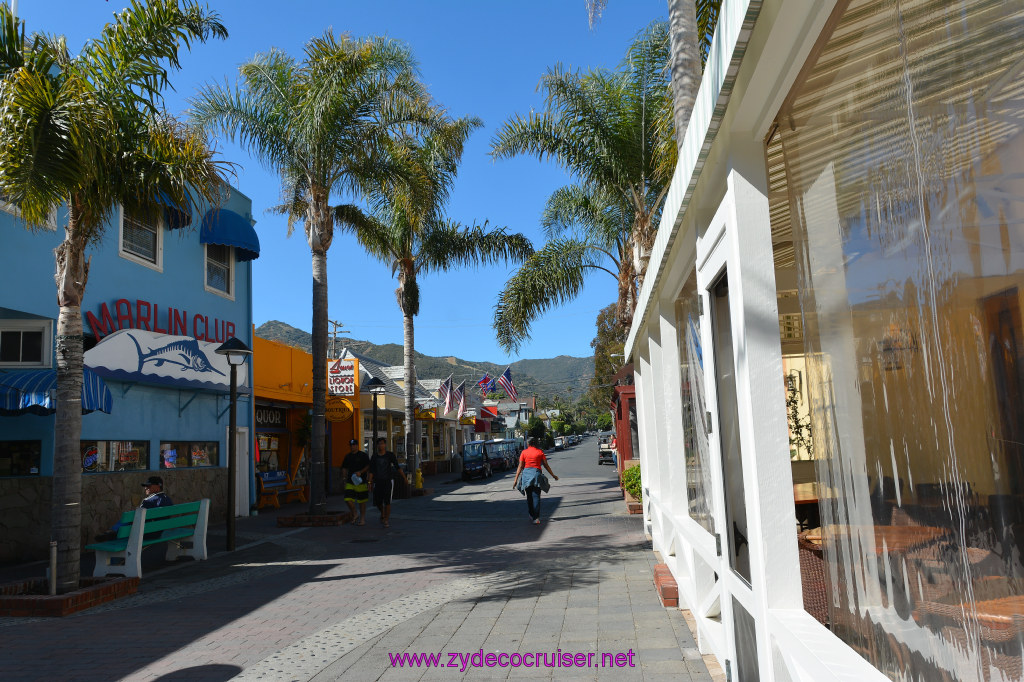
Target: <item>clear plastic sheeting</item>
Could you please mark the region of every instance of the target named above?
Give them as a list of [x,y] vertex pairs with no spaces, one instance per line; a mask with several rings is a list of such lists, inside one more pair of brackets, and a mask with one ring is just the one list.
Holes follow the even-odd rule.
[[822,546],[830,627],[842,639],[893,680],[1021,680],[1024,649],[1024,332],[1021,315],[1024,291],[1024,4],[1020,0],[856,1],[843,7],[779,114],[777,136],[781,144],[803,328],[804,358],[822,526],[804,536]]
[[691,517],[711,534],[716,531],[711,507],[712,493],[711,462],[706,417],[704,364],[696,273],[692,270],[676,301],[676,313],[681,369],[681,397],[686,468],[688,510]]

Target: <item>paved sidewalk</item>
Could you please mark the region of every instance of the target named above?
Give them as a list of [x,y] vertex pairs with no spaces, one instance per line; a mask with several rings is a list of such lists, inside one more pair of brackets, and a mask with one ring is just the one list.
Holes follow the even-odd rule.
[[[543,524],[530,525],[522,497],[510,489],[512,473],[465,485],[440,475],[427,483],[436,489],[432,497],[396,501],[390,530],[380,527],[374,510],[363,528],[276,529],[274,514],[239,520],[238,551],[223,553],[223,529],[214,529],[208,543],[214,554],[207,562],[186,561],[144,573],[140,594],[62,619],[0,619],[0,680],[266,680],[515,679],[524,678],[712,680],[678,610],[661,608],[652,583],[653,556],[638,517],[626,515],[611,469],[597,468],[586,444],[553,458],[552,466],[562,478],[542,500]],[[395,666],[389,654],[438,654],[443,667]],[[619,654],[624,667],[599,667],[602,654]],[[585,654],[570,660],[557,654]],[[576,660],[596,667],[575,667]]]

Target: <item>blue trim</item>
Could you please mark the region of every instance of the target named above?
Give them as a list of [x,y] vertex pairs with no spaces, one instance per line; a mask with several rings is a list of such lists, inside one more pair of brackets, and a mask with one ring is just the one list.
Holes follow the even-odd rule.
[[[224,384],[185,379],[162,377],[156,375],[146,374],[119,369],[111,369],[103,367],[98,367],[93,370],[95,374],[107,379],[124,382],[144,384],[182,389],[191,389],[204,390],[219,393],[226,393],[230,392],[230,387]],[[237,388],[240,394],[251,394],[251,389],[245,386]]]
[[217,244],[235,247],[237,260],[242,261],[249,261],[259,257],[260,249],[259,239],[249,220],[231,210],[225,209],[211,209],[204,216],[200,233],[200,244]]

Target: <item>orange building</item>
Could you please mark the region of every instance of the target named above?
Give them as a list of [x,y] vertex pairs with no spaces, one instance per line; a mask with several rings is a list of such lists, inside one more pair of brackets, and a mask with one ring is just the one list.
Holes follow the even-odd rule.
[[[254,452],[254,470],[260,473],[284,471],[293,485],[308,486],[308,460],[311,431],[313,365],[311,354],[288,345],[254,336],[253,359],[256,446]],[[328,491],[340,491],[337,471],[349,449],[348,443],[351,437],[361,441],[359,426],[359,373],[357,364],[354,369],[354,397],[329,396],[327,408],[327,437],[325,448],[329,465],[327,476]]]

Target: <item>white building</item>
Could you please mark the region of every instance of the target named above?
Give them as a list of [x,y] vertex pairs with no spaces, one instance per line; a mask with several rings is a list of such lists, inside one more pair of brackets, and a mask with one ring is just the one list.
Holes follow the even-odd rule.
[[734,680],[1021,680],[1024,645],[1024,512],[1024,328],[1021,323],[1024,253],[1024,6],[1020,0],[726,0],[678,164],[625,352],[635,363],[645,520],[654,545],[679,582],[681,604],[695,616],[701,650],[715,655]]

